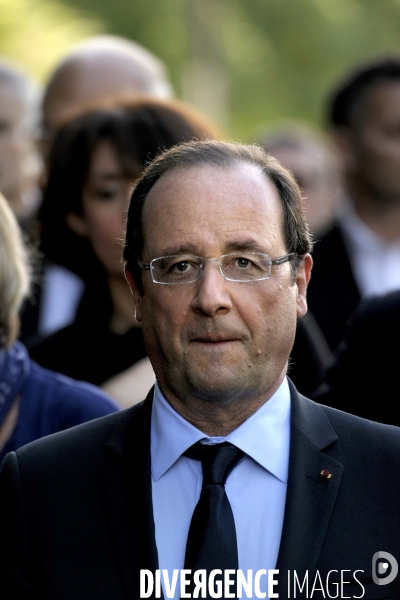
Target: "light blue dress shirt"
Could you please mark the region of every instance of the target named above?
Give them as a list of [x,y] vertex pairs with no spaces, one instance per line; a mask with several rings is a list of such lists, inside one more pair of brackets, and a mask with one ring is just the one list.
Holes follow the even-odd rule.
[[[151,425],[152,494],[156,541],[160,569],[167,569],[171,580],[174,569],[183,569],[187,537],[192,514],[200,496],[202,484],[202,467],[199,461],[181,456],[190,446],[200,440],[210,443],[228,441],[242,450],[246,455],[230,474],[225,487],[233,512],[236,528],[238,547],[239,567],[246,575],[249,568],[253,571],[275,569],[281,537],[287,488],[290,436],[290,392],[286,377],[275,394],[249,418],[225,438],[210,438],[179,415],[167,401],[156,383]],[[267,593],[267,577],[260,578],[260,589]],[[179,600],[179,579],[174,598]]]

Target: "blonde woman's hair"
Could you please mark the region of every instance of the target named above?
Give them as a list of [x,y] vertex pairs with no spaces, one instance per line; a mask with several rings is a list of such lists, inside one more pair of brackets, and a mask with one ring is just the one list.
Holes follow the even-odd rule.
[[23,300],[29,294],[31,272],[28,253],[23,240],[22,233],[15,216],[4,197],[0,193],[0,348],[4,348],[11,343],[12,325],[17,316]]

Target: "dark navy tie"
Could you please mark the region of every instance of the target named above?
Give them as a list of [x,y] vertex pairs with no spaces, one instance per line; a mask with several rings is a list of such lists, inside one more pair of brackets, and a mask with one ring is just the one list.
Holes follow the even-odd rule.
[[[194,511],[190,525],[186,549],[185,568],[193,571],[206,568],[207,576],[214,569],[232,569],[236,571],[238,567],[238,554],[235,524],[231,506],[225,491],[225,483],[230,473],[244,455],[242,451],[231,444],[226,442],[213,445],[205,445],[198,442],[188,449],[184,455],[201,461],[203,472],[203,484],[200,497]],[[230,592],[235,591],[235,586],[231,586]]]

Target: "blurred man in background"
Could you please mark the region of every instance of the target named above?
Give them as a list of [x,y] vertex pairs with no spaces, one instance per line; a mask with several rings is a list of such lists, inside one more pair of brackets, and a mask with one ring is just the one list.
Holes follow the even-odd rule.
[[322,133],[302,123],[288,123],[266,132],[259,138],[259,142],[267,152],[273,155],[292,171],[303,195],[307,219],[311,230],[314,234],[318,235],[325,231],[332,223],[336,215],[338,205],[342,197],[343,191],[342,187],[340,163],[336,149],[329,138]]
[[42,108],[43,139],[45,152],[55,130],[61,125],[89,108],[96,108],[100,103],[104,104],[135,94],[144,94],[163,99],[173,97],[173,91],[163,63],[147,49],[133,41],[119,37],[107,35],[90,37],[74,47],[61,61],[50,76],[45,89]]
[[41,160],[36,145],[36,137],[38,121],[39,88],[22,69],[0,58],[0,190],[6,198],[22,227],[28,229],[32,215],[40,199],[38,184],[41,168]]
[[[315,235],[322,233],[332,224],[342,195],[342,187],[340,163],[336,149],[327,136],[302,123],[289,122],[259,134],[255,137],[264,150],[276,158],[292,172],[300,188],[307,219],[311,232]],[[290,376],[302,394],[310,396],[323,378],[323,374],[332,357],[330,349],[317,322],[309,310],[298,322],[295,341],[292,352],[292,363],[290,369]],[[310,371],[310,364],[314,365],[314,370]]]
[[361,298],[400,289],[400,57],[385,57],[378,61],[365,65],[349,75],[332,94],[328,114],[333,130],[333,135],[343,158],[345,172],[346,198],[337,222],[315,245],[313,276],[308,295],[309,307],[316,318],[331,348],[335,348],[343,337],[345,324]]

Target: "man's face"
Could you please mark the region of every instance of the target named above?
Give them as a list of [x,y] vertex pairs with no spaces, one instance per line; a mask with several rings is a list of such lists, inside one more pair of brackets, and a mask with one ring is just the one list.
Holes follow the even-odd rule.
[[4,83],[0,87],[0,190],[5,196],[12,206],[20,201],[20,197],[26,184],[28,162],[33,152],[33,141],[24,122],[24,108],[21,101],[12,86]]
[[301,190],[307,219],[310,229],[314,232],[323,231],[332,220],[341,192],[338,170],[333,158],[329,168],[326,164],[325,151],[317,147],[305,145],[293,148],[284,145],[274,154],[293,174]]
[[[161,389],[176,409],[192,399],[215,402],[222,406],[239,400],[249,403],[260,397],[267,399],[277,388],[284,376],[295,333],[296,317],[306,313],[305,293],[312,258],[308,257],[300,268],[296,282],[292,284],[290,263],[273,266],[270,279],[246,283],[227,281],[221,275],[216,262],[206,262],[201,280],[189,284],[167,285],[153,283],[149,270],[143,273],[143,295],[133,286],[137,320],[142,322],[147,349]],[[282,208],[275,187],[256,167],[245,163],[231,168],[204,166],[172,170],[161,177],[151,190],[146,200],[143,215],[144,241],[143,260],[148,263],[154,258],[172,254],[189,253],[208,259],[218,257],[238,249],[266,253],[275,258],[288,253],[283,236]]]
[[359,178],[361,185],[365,187],[367,194],[384,203],[400,202],[400,83],[390,83],[380,85],[373,89],[367,98],[359,131],[353,135],[352,170],[355,176]]

